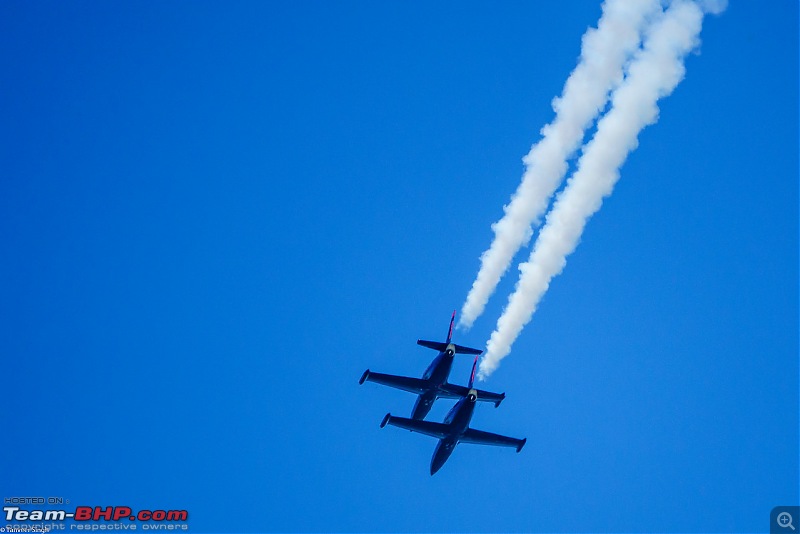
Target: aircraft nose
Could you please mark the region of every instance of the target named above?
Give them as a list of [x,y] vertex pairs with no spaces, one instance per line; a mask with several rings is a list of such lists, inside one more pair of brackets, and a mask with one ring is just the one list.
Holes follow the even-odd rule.
[[431,475],[434,475],[445,463],[453,451],[454,444],[440,441],[435,450],[431,461],[430,470]]
[[432,476],[441,469],[443,463],[433,463],[430,467],[430,475]]

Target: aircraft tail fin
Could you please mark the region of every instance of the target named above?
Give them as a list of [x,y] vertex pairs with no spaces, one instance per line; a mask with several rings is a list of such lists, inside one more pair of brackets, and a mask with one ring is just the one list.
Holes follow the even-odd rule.
[[480,356],[476,355],[473,364],[471,375],[468,384],[467,388],[472,389],[473,387],[476,369],[479,357]]
[[418,345],[435,350],[440,352],[444,352],[447,347],[446,343],[431,341],[419,339],[417,342]]
[[[447,343],[424,340],[417,340],[418,345],[438,351],[443,352],[447,349],[448,345]],[[456,354],[463,354],[478,355],[482,354],[483,350],[463,346],[456,344],[453,345]]]
[[447,337],[446,344],[449,344],[452,338],[452,335],[454,323],[456,313],[455,309],[452,314],[448,332]]
[[482,354],[483,350],[468,347],[462,346],[455,344],[455,352],[458,354],[463,354],[478,355]]
[[444,342],[438,342],[419,339],[417,342],[418,345],[444,353],[451,344],[455,354],[463,354],[480,355],[484,351],[451,343],[456,312],[455,309],[452,314],[446,341]]

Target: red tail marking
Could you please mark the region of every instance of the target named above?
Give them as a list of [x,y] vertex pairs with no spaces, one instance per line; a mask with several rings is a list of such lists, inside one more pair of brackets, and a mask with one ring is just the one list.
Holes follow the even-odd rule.
[[475,375],[476,367],[478,362],[479,356],[480,355],[476,355],[474,361],[470,378],[468,387],[471,389],[473,386]]
[[447,338],[447,342],[449,345],[449,341],[450,343],[452,337],[452,333],[456,311],[454,309],[451,319]]

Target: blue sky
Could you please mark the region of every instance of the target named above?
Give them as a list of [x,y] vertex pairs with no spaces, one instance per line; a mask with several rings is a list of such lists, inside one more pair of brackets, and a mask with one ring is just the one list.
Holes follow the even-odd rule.
[[[660,121],[643,132],[614,193],[595,217],[510,355],[482,387],[508,393],[502,407],[478,406],[472,426],[529,439],[524,451],[461,444],[436,477],[427,472],[435,440],[378,425],[385,412],[408,416],[415,399],[404,392],[356,382],[364,369],[419,376],[435,353],[415,346],[416,338],[444,338],[451,310],[461,306],[492,235],[490,230],[522,174],[521,160],[553,114],[550,104],[576,63],[582,34],[601,15],[599,2],[275,3],[93,3],[5,2],[0,5],[0,236],[0,349],[4,363],[2,495],[62,495],[77,504],[189,509],[195,531],[765,532],[772,506],[798,504],[798,3],[782,0],[771,3],[733,2],[722,16],[706,18],[699,53],[687,57],[687,78],[661,106]],[[456,333],[459,344],[483,346],[516,280],[511,272],[471,331]],[[468,357],[455,363],[452,380],[466,383],[471,363]],[[440,421],[452,403],[440,401],[428,417]]]

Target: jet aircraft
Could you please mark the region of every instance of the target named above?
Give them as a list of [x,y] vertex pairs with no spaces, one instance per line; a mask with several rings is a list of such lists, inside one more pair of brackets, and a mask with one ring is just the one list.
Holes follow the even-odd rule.
[[380,425],[382,429],[388,424],[434,437],[439,439],[431,461],[430,470],[431,475],[435,474],[447,460],[459,442],[514,447],[518,453],[526,443],[526,439],[518,439],[473,429],[469,425],[475,408],[476,402],[480,398],[478,390],[473,389],[474,378],[478,357],[476,355],[468,385],[468,393],[450,410],[443,423],[416,420],[393,416],[387,413]]
[[[371,372],[368,368],[360,378],[359,384],[369,381],[418,394],[418,398],[412,412],[412,419],[421,420],[428,414],[437,398],[451,398],[455,399],[467,396],[469,389],[462,386],[451,384],[447,382],[452,366],[455,354],[463,354],[480,355],[483,351],[451,343],[455,314],[454,310],[450,323],[447,339],[444,343],[424,340],[418,340],[417,344],[424,347],[439,351],[439,353],[426,370],[421,379],[417,378]],[[499,394],[481,390],[477,390],[479,400],[493,402],[497,408],[505,397],[505,393]]]

